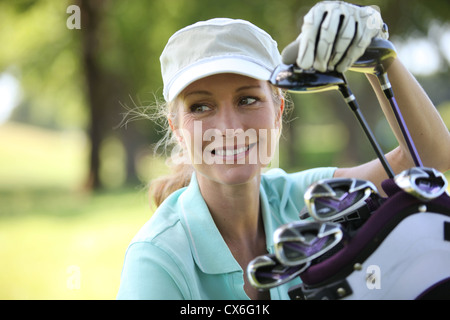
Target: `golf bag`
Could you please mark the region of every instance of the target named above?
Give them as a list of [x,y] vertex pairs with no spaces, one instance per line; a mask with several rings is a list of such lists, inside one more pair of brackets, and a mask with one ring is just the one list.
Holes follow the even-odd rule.
[[402,190],[392,179],[384,180],[382,187],[388,197],[361,227],[356,234],[331,256],[311,266],[300,275],[303,283],[290,289],[289,294],[293,300],[330,299],[348,299],[352,300],[375,299],[450,299],[450,196],[445,192],[436,198],[427,201]]

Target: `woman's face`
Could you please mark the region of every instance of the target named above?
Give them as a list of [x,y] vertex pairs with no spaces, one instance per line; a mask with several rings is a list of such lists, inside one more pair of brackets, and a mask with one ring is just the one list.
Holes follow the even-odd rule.
[[272,88],[267,82],[235,74],[218,74],[201,79],[188,86],[179,96],[176,123],[173,123],[177,136],[189,155],[195,170],[204,177],[223,184],[239,184],[244,183],[259,175],[261,168],[267,166],[274,156],[280,126],[283,104],[275,105]]

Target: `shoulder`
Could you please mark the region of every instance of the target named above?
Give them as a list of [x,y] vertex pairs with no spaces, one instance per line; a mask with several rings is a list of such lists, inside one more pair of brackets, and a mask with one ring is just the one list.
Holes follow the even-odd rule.
[[267,210],[270,210],[271,214],[278,224],[285,223],[290,221],[297,220],[300,212],[304,207],[304,194],[309,186],[316,181],[327,178],[331,178],[335,172],[335,168],[316,168],[293,173],[287,173],[281,169],[273,169],[262,175],[261,180],[261,197],[267,204]]
[[336,170],[336,167],[324,167],[320,168],[315,168],[292,173],[288,173],[283,170],[278,168],[272,169],[263,174],[261,179],[261,183],[266,192],[285,193],[287,189],[306,190],[306,188],[314,182],[319,180],[333,177]]
[[136,298],[152,299],[177,298],[190,298],[190,293],[187,276],[194,263],[187,235],[179,217],[177,205],[178,199],[182,189],[168,198],[160,205],[151,218],[138,232],[134,237],[126,250],[121,279],[121,284],[118,296],[119,299]]
[[154,261],[161,265],[177,265],[181,267],[182,264],[187,264],[192,258],[189,239],[180,217],[180,197],[183,193],[185,188],[183,188],[170,195],[157,209],[149,220],[144,224],[131,241],[126,254],[137,256],[142,259],[146,259]]
[[131,243],[127,250],[122,270],[119,290],[117,295],[117,299],[187,299],[191,297],[188,281],[183,263],[187,264],[190,259],[186,260],[178,254],[173,254],[173,251],[161,248],[157,242],[151,241],[139,241]]
[[151,244],[164,250],[175,251],[180,251],[179,248],[185,246],[189,246],[187,236],[180,219],[180,206],[179,199],[185,188],[183,188],[175,192],[166,199],[156,210],[152,216],[141,228],[131,241],[130,247],[138,243],[142,246],[143,243]]

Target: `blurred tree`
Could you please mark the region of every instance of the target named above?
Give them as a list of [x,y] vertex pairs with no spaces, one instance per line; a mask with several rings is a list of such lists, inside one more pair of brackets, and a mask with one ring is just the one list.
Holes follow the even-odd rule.
[[[126,126],[118,127],[127,108],[153,105],[155,99],[161,99],[162,83],[160,74],[159,57],[169,37],[177,30],[196,21],[217,17],[239,18],[249,20],[270,33],[282,48],[298,36],[303,16],[316,1],[279,0],[155,0],[151,1],[85,0],[62,1],[42,0],[24,0],[10,1],[0,0],[0,41],[3,45],[0,51],[0,72],[11,72],[20,80],[23,92],[22,102],[13,115],[14,119],[54,128],[81,128],[88,132],[91,144],[88,185],[92,188],[100,188],[103,183],[99,173],[102,163],[100,150],[105,141],[113,135],[123,146],[125,153],[125,182],[137,183],[137,156],[162,137],[157,125],[149,121],[129,121]],[[291,123],[287,125],[282,142],[287,169],[313,166],[318,164],[347,163],[364,161],[373,156],[364,137],[350,112],[340,111],[345,107],[337,94],[294,97],[297,106],[290,115]],[[450,16],[447,0],[417,1],[360,0],[356,2],[365,5],[374,4],[378,5],[393,37],[407,38],[416,32],[440,40],[439,34],[427,35],[431,21],[446,22]],[[309,124],[326,125],[337,121],[336,134],[344,132],[341,127],[346,128],[348,139],[343,149],[320,153],[304,148],[308,139],[315,138],[296,127]],[[376,126],[381,115],[373,94],[367,83],[356,76],[348,77],[372,127]],[[439,103],[449,99],[446,87],[448,80],[448,67],[438,82],[429,77],[424,80],[439,97]],[[81,30],[66,28],[67,6],[77,4],[81,10]]]
[[83,24],[81,41],[82,45],[82,56],[84,64],[84,72],[86,80],[89,108],[90,112],[89,137],[91,143],[89,165],[89,177],[88,181],[89,187],[96,189],[101,186],[100,175],[100,148],[103,137],[104,128],[107,111],[107,104],[111,91],[107,90],[109,80],[101,68],[99,58],[99,41],[101,38],[99,27],[103,18],[102,8],[104,5],[104,1],[92,1],[80,0],[80,6],[82,14],[81,17]]

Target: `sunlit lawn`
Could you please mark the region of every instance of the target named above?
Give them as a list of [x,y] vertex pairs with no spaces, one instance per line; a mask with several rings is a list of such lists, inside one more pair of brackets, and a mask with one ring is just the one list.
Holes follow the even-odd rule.
[[124,254],[128,243],[143,223],[149,219],[151,212],[145,188],[139,185],[134,188],[113,190],[106,192],[91,194],[81,191],[80,187],[83,177],[85,149],[84,140],[77,134],[63,135],[16,125],[1,125],[0,130],[0,299],[114,299],[118,289]]
[[[26,200],[31,205],[39,206],[44,201],[48,202],[22,216],[2,218],[0,226],[0,255],[1,259],[0,288],[0,299],[63,299],[68,298],[79,299],[109,299],[114,297],[118,287],[121,267],[126,246],[140,226],[149,218],[150,212],[142,194],[128,190],[117,194],[99,194],[91,197],[50,192],[39,195],[39,199],[34,198],[33,193],[17,196],[16,202]],[[6,200],[2,194],[2,203]],[[19,202],[16,206],[21,207]]]

